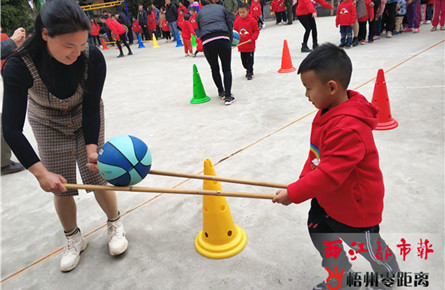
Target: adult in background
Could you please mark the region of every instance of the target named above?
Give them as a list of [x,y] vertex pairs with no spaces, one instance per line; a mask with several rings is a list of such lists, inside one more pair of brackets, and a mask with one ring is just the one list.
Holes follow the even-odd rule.
[[[298,19],[305,29],[301,51],[305,53],[312,51],[307,44],[309,37],[312,31],[312,36],[313,50],[318,46],[318,36],[315,18],[316,19],[317,15],[316,10],[314,6],[316,4],[309,0],[298,0],[296,12]],[[334,10],[336,8],[331,5],[324,0],[316,0],[314,1],[326,8]]]
[[115,13],[115,17],[117,21],[121,24],[126,26],[128,30],[128,33],[127,33],[129,45],[132,45],[134,41],[133,31],[132,28],[132,24],[130,20],[125,13],[121,12],[119,13]]
[[128,55],[133,55],[133,54],[129,46],[126,41],[126,31],[124,27],[120,23],[113,19],[108,17],[109,16],[101,16],[101,21],[107,25],[113,33],[115,35],[116,41],[116,45],[117,45],[120,52],[120,53],[117,57],[119,58],[124,56],[122,49],[121,42],[125,45],[128,51]]
[[[231,105],[235,100],[231,93],[232,82],[231,61],[231,54],[232,50],[231,45],[233,37],[233,23],[229,13],[223,6],[216,4],[216,0],[205,0],[202,3],[203,6],[197,15],[197,21],[204,52],[204,54],[211,68],[213,80],[218,90],[218,95],[224,99],[225,105]],[[224,86],[222,81],[219,69],[218,57],[221,61],[224,80]]]
[[155,16],[156,29],[156,33],[155,34],[157,38],[160,38],[161,36],[161,28],[160,30],[161,25],[157,24],[159,23],[160,10],[153,4],[151,4],[151,7],[154,12]]
[[190,10],[193,8],[195,8],[197,13],[199,12],[200,8],[200,6],[198,2],[194,0],[189,0],[189,3],[188,10],[190,14]]
[[174,3],[171,3],[171,0],[165,0],[165,5],[166,9],[165,11],[166,21],[168,22],[173,39],[172,41],[176,41],[176,39],[178,32],[177,24],[176,22],[178,18],[178,9]]
[[[43,190],[54,194],[54,205],[67,240],[65,248],[60,264],[60,270],[65,272],[74,269],[80,261],[80,254],[87,246],[87,242],[82,236],[78,227],[76,203],[73,197],[78,194],[77,190],[67,190],[64,183],[76,183],[76,163],[84,184],[106,185],[108,183],[99,175],[97,166],[98,148],[102,146],[104,141],[104,110],[101,96],[106,74],[106,65],[104,57],[96,46],[88,46],[87,41],[90,24],[89,19],[77,3],[71,0],[49,0],[44,4],[35,20],[34,34],[23,44],[22,48],[8,58],[4,68],[3,123],[4,137],[19,160],[36,178]],[[107,217],[109,251],[111,255],[119,255],[126,251],[128,244],[120,217],[115,191],[94,190],[95,198]],[[40,159],[23,133],[23,128],[26,113],[38,145]]]
[[[232,22],[232,27],[235,20],[235,16],[237,12],[238,8],[238,4],[237,0],[224,0],[223,7],[228,11],[230,18]],[[217,3],[215,0],[215,4]]]
[[[101,26],[103,31],[104,31],[107,36],[108,42],[113,42],[113,38],[112,37],[110,28],[104,23],[101,22]],[[105,10],[103,12],[103,16],[111,17],[111,14]],[[111,44],[114,46],[114,43]]]
[[94,18],[92,18],[90,19],[91,27],[91,43],[99,47],[101,46],[101,41],[99,35],[100,31],[100,27],[97,23]]
[[145,37],[145,40],[151,40],[151,38],[150,34],[148,30],[148,19],[147,12],[143,9],[143,5],[139,3],[138,8],[138,14],[137,19],[140,26],[143,32],[143,36]]
[[[26,32],[24,28],[20,27],[14,31],[14,32],[10,39],[6,34],[2,33],[2,41],[0,42],[1,58],[1,69],[3,69],[3,65],[4,61],[13,51],[21,46],[25,40]],[[12,161],[10,156],[12,155],[11,150],[9,146],[4,139],[3,134],[3,126],[1,129],[1,176],[14,173],[22,171],[25,169],[21,163]],[[1,32],[1,26],[0,29]],[[1,113],[0,116],[1,119]]]

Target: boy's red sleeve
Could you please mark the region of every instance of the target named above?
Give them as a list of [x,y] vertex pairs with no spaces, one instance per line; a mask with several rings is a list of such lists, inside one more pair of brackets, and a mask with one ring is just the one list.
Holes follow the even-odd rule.
[[287,189],[290,200],[294,203],[300,203],[315,197],[320,193],[329,193],[339,188],[349,176],[359,162],[363,159],[366,150],[363,141],[355,131],[346,129],[339,128],[329,132],[326,136],[322,149],[323,154],[320,163],[317,168],[309,172],[294,183],[288,185]]
[[316,2],[317,2],[324,7],[330,9],[334,8],[333,7],[332,5],[328,3],[324,0],[316,0]]

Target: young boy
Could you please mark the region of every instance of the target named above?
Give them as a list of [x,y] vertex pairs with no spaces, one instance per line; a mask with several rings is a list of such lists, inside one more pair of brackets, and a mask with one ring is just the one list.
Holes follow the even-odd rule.
[[262,11],[261,4],[259,0],[253,0],[252,2],[251,0],[250,8],[249,12],[252,17],[257,21],[260,29],[264,28],[265,26],[264,22],[262,18]]
[[191,36],[192,34],[197,38],[196,34],[191,23],[189,22],[190,18],[190,14],[185,14],[184,16],[184,20],[182,23],[182,35],[185,53],[185,56],[194,56],[193,54],[193,50],[191,42]]
[[354,1],[350,0],[344,0],[339,3],[337,10],[336,19],[336,26],[337,28],[340,24],[341,43],[338,47],[343,47],[350,48],[352,44],[352,40],[353,30],[352,26],[355,24],[357,18],[356,15],[356,7]]
[[[311,240],[322,257],[322,265],[328,272],[339,273],[338,279],[332,279],[334,275],[330,275],[327,280],[331,287],[342,286],[334,289],[348,289],[353,275],[350,263],[342,245],[342,240],[369,261],[379,281],[372,289],[387,289],[388,276],[394,278],[399,268],[394,254],[379,235],[379,224],[382,220],[384,189],[382,174],[379,167],[378,152],[374,142],[372,131],[378,123],[377,116],[378,109],[371,104],[358,92],[347,90],[352,72],[351,61],[344,51],[332,44],[328,43],[322,45],[309,54],[303,61],[297,71],[306,90],[306,97],[319,110],[313,121],[310,144],[310,152],[299,179],[284,190],[277,191],[273,202],[285,205],[302,202],[311,199],[311,206],[307,223]],[[328,284],[324,280],[313,289],[328,289]]]
[[246,76],[247,80],[251,80],[254,74],[253,72],[254,56],[255,46],[255,42],[258,37],[259,33],[259,29],[257,21],[253,17],[249,15],[249,7],[247,3],[240,3],[238,11],[239,17],[235,20],[234,25],[234,30],[240,34],[240,40],[238,50],[240,53],[243,66],[246,70]]
[[286,23],[287,21],[285,10],[286,10],[285,1],[283,0],[273,0],[271,3],[270,7],[270,11],[272,11],[275,13],[276,17],[276,25],[281,25]]
[[197,37],[199,37],[200,36],[199,31],[198,25],[196,19],[197,10],[194,8],[190,8],[190,23],[191,23]]

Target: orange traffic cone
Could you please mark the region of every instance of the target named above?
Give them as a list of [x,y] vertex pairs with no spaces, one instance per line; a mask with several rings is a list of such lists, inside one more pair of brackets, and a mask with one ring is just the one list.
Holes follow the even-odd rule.
[[106,43],[104,40],[103,36],[101,39],[102,39],[102,49],[104,50],[108,50]]
[[390,107],[390,106],[384,73],[383,69],[379,69],[377,76],[372,100],[372,104],[378,107],[380,110],[378,114],[378,124],[375,130],[389,130],[398,127],[398,122],[392,117]]
[[293,66],[289,50],[287,42],[287,40],[284,40],[281,68],[277,71],[280,73],[287,73],[296,71],[296,68],[294,67]]
[[[203,256],[214,259],[220,259],[232,257],[242,251],[246,245],[247,239],[245,231],[235,224],[228,204],[226,198],[222,196],[203,196],[203,229],[198,234],[195,239],[195,248]],[[222,190],[220,183],[217,181],[205,180],[203,183],[203,189],[208,190]],[[207,159],[204,162],[204,174],[216,176],[211,160]]]

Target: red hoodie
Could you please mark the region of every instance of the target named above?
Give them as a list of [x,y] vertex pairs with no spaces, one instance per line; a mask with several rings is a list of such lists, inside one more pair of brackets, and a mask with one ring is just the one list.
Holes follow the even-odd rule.
[[282,12],[284,11],[286,7],[285,8],[284,0],[273,0],[271,4],[272,11],[275,12]]
[[187,39],[191,39],[191,38],[192,33],[195,37],[195,38],[197,37],[192,25],[189,21],[183,21],[182,24],[181,29],[182,27],[182,38]]
[[141,27],[140,26],[138,21],[136,21],[138,20],[134,21],[132,25],[133,29],[133,32],[137,33],[141,33],[143,32]]
[[192,26],[194,30],[198,29],[198,25],[196,21],[196,12],[195,14],[190,16],[190,20],[189,20],[192,25]]
[[162,21],[162,30],[165,31],[170,31],[169,25],[167,21],[164,19]]
[[100,27],[97,23],[91,23],[91,35],[93,36],[97,36],[99,35]]
[[362,95],[354,91],[348,91],[349,100],[333,108],[322,115],[320,110],[315,117],[312,124],[310,151],[299,180],[287,186],[288,194],[292,202],[299,203],[315,197],[329,216],[338,221],[352,227],[367,227],[378,225],[382,219],[384,189],[383,178],[379,166],[378,152],[374,142],[372,131],[378,123],[377,116],[378,109],[367,101]]
[[251,5],[249,11],[249,13],[257,22],[260,15],[261,17],[262,15],[261,5],[260,2],[256,3],[253,1],[252,0]]
[[119,34],[120,35],[126,33],[126,31],[124,27],[118,22],[113,19],[109,18],[107,19],[106,20],[106,24],[115,35],[116,39],[119,40],[120,40]]
[[252,42],[241,45],[237,48],[239,52],[255,52],[255,42],[259,35],[259,29],[257,21],[251,16],[248,14],[246,18],[237,17],[234,23],[234,30],[240,33],[240,44],[250,39]]
[[[312,14],[316,12],[316,10],[314,6],[314,3],[310,0],[299,0],[297,5],[296,12],[297,16]],[[330,4],[323,0],[314,0],[321,5],[326,8],[331,9],[334,7],[330,5]]]
[[356,10],[355,3],[351,0],[344,0],[339,3],[337,10],[336,19],[336,25],[345,26],[353,26],[356,21]]
[[151,31],[156,30],[157,24],[156,26],[155,15],[153,9],[149,15],[148,13],[147,20],[148,18],[147,23],[149,31]]

